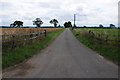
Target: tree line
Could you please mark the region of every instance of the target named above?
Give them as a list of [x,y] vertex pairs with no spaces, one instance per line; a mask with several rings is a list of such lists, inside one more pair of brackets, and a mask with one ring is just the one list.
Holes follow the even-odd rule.
[[[116,27],[114,24],[110,24],[109,27],[112,28],[116,28]],[[103,28],[105,27],[101,24],[100,23],[99,28]],[[87,26],[82,26],[85,28],[87,28]]]
[[[36,26],[37,27],[42,27],[40,26],[44,23],[43,22],[40,18],[36,18],[33,22],[32,20],[34,26],[35,24]],[[10,24],[10,27],[23,27],[23,22],[21,21],[15,21],[14,23]],[[53,19],[49,21],[49,23],[54,25],[54,27],[62,27],[61,26],[57,24],[59,23],[57,19]],[[76,28],[77,26],[76,27],[75,23],[73,27],[72,24],[69,20],[68,22],[65,22],[64,25],[65,28],[70,28],[68,27]],[[110,28],[116,28],[114,24],[110,24]],[[101,24],[100,23],[99,28],[103,28],[105,27]],[[87,26],[82,26],[85,28],[87,28]],[[59,26],[57,26],[57,25],[58,25]]]
[[[40,18],[36,18],[33,22],[32,20],[34,26],[35,24],[36,26],[37,27],[42,27],[40,26],[44,23],[43,22]],[[23,22],[21,21],[15,21],[14,23],[10,24],[10,27],[23,27]],[[58,24],[59,23],[57,19],[53,19],[48,22],[55,25],[53,26],[56,27],[57,27]],[[58,27],[62,27],[60,25]]]
[[[40,26],[44,23],[43,22],[40,18],[36,18],[33,22],[32,20],[34,26],[35,24],[36,26],[37,27],[42,27]],[[10,24],[10,27],[23,27],[23,22],[21,21],[14,21],[14,23]],[[62,27],[61,26],[57,24],[59,23],[57,19],[53,19],[49,21],[49,23],[54,25],[54,27]],[[72,23],[69,21],[67,22],[65,22],[64,25],[65,28],[72,27]],[[59,26],[57,26],[57,25],[58,25]]]

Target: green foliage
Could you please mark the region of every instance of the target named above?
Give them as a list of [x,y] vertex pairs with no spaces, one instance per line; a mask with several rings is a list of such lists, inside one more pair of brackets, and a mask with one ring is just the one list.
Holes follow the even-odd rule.
[[43,23],[43,22],[40,18],[36,18],[33,22],[33,25],[37,25],[35,26],[40,27]]
[[72,27],[72,23],[69,21],[64,23],[65,28]]
[[88,26],[83,26],[85,28]]
[[101,24],[98,26],[101,28],[105,27]]
[[19,27],[23,26],[23,22],[21,21],[15,21],[14,23],[10,24],[10,27]]
[[22,48],[19,48],[14,51],[15,50],[9,50],[3,53],[2,54],[2,59],[3,63],[2,61],[2,67],[3,69],[10,66],[14,65],[21,62],[26,59],[30,57],[38,52],[42,49],[44,48],[58,36],[64,29],[59,29],[61,30],[52,31],[54,32],[49,32],[46,38],[47,39],[42,40],[41,42],[33,44],[34,45],[29,45]]
[[57,26],[60,27],[61,27],[61,25]]
[[53,19],[49,22],[52,24],[54,24],[54,27],[57,27],[58,21],[57,19]]
[[110,28],[115,28],[115,25],[114,24],[110,24]]

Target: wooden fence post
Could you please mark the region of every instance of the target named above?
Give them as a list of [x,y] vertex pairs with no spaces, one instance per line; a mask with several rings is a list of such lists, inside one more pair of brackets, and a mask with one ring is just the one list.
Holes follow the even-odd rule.
[[39,30],[39,37],[40,35],[39,39],[41,42],[42,38],[42,32],[43,31]]
[[108,37],[110,36],[106,35],[105,39],[106,45],[108,41]]
[[47,33],[45,29],[44,32],[45,38],[47,35]]
[[12,35],[13,40],[12,43],[12,50],[15,50],[15,39],[14,41],[15,37],[16,36]]
[[[30,28],[30,37],[31,38],[33,37],[32,36],[32,35],[31,32],[32,33]],[[30,42],[31,46],[32,44],[32,39],[31,39],[30,38]]]

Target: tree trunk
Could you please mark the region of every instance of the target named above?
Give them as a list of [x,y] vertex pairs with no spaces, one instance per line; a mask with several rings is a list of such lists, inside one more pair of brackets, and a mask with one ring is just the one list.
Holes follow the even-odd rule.
[[37,25],[37,27],[40,27],[40,25]]
[[57,27],[57,24],[54,24],[54,27]]

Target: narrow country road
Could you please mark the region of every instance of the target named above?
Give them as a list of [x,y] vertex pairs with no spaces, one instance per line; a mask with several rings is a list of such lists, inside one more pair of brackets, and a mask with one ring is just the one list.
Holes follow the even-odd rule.
[[118,76],[118,66],[107,60],[93,51],[87,47],[85,46],[76,39],[69,29],[66,29],[61,35],[57,37],[55,41],[53,42],[46,48],[39,53],[35,55],[23,63],[18,66],[9,69],[4,71],[3,73],[3,77],[6,78],[117,78]]

